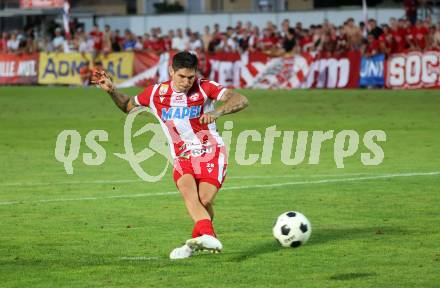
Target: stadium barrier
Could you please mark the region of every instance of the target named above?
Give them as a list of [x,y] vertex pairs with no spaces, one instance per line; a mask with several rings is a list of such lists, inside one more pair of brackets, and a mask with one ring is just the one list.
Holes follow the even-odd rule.
[[[201,73],[227,87],[274,89],[317,88],[341,88],[380,87],[406,89],[411,88],[440,88],[440,52],[416,52],[391,55],[387,58],[383,55],[378,55],[371,57],[363,57],[358,51],[336,56],[318,57],[308,53],[284,57],[272,57],[261,52],[245,53],[217,53],[212,55],[204,54],[199,55]],[[92,55],[87,53],[38,53],[29,55],[0,54],[0,84],[12,85],[17,84],[51,84],[82,85],[81,70],[86,65],[87,61],[92,62]],[[119,87],[143,86],[154,83],[168,80],[168,67],[174,52],[168,52],[160,55],[146,52],[120,52],[101,56],[97,58],[113,77]]]

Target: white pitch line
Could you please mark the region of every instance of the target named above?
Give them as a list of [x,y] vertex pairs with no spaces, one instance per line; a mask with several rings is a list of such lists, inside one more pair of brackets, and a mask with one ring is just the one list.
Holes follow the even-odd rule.
[[[138,179],[121,179],[119,180],[104,180],[82,181],[71,181],[49,182],[18,182],[4,183],[0,183],[0,187],[16,187],[41,186],[64,185],[73,185],[96,184],[112,184],[135,183],[141,183],[146,181]],[[306,175],[302,174],[284,175],[257,175],[235,176],[228,176],[227,179],[262,179],[289,178],[308,177],[312,178],[319,177],[335,177],[365,175],[381,175],[383,174],[371,173],[342,173],[340,174],[316,174]]]
[[[440,175],[440,171],[435,171],[433,172],[405,173],[383,174],[382,175],[358,177],[314,180],[308,181],[300,181],[280,183],[270,184],[265,184],[249,185],[225,187],[221,190],[234,190],[247,189],[270,188],[298,185],[311,185],[331,183],[351,182],[368,180],[387,179],[402,177],[432,176]],[[0,205],[11,205],[18,204],[39,203],[63,202],[93,200],[98,200],[122,198],[133,198],[157,196],[175,195],[180,193],[176,191],[172,191],[168,192],[146,193],[127,195],[118,195],[99,197],[91,197],[69,198],[47,199],[32,201],[18,201],[0,202]]]

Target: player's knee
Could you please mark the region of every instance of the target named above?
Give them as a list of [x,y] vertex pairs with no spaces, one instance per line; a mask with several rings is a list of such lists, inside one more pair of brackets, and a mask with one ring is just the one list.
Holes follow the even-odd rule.
[[207,196],[203,197],[204,196],[200,197],[200,201],[203,206],[207,207],[212,205],[212,198],[210,197],[205,197]]

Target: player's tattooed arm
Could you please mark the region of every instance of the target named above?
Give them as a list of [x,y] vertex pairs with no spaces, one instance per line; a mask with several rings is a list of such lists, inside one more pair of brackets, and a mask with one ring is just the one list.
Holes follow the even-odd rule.
[[214,110],[214,111],[203,114],[199,121],[203,124],[209,124],[215,121],[219,117],[225,115],[234,113],[239,111],[245,108],[249,105],[248,99],[243,95],[239,93],[229,89],[224,92],[224,93],[220,101],[225,103]]
[[220,101],[225,103],[223,105],[214,110],[221,116],[237,112],[245,108],[249,105],[248,99],[243,95],[232,90],[228,89],[229,90],[226,90]]
[[111,97],[114,102],[117,106],[120,109],[125,113],[129,113],[135,106],[136,108],[136,104],[133,97],[128,96],[115,88],[108,91],[107,92]]
[[232,90],[227,89],[220,100],[222,102],[224,102],[224,104],[216,108],[214,111],[203,114],[200,118],[200,123],[205,124],[210,124],[215,121],[219,117],[225,115],[234,113],[244,109],[250,104],[246,97]]
[[105,70],[101,69],[95,69],[92,74],[91,82],[109,94],[116,105],[125,113],[130,112],[136,105],[135,101],[134,101],[133,97],[130,97],[123,93],[117,90],[115,85],[111,77]]

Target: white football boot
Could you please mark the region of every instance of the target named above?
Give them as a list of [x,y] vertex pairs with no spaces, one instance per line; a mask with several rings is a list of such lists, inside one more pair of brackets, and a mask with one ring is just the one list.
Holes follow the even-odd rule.
[[183,259],[191,257],[194,251],[194,249],[193,249],[186,244],[182,246],[174,249],[170,254],[170,259],[175,260],[179,259]]
[[186,245],[192,249],[194,251],[207,250],[213,252],[220,252],[222,249],[222,243],[216,238],[212,236],[208,235],[203,235],[198,237],[190,239],[186,241]]

